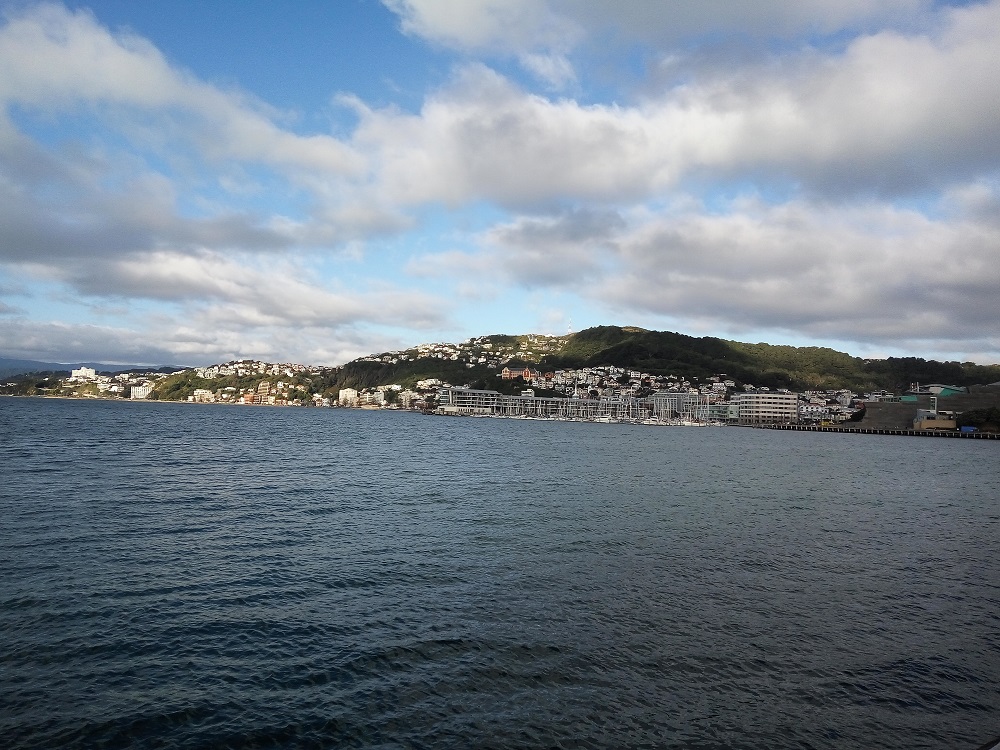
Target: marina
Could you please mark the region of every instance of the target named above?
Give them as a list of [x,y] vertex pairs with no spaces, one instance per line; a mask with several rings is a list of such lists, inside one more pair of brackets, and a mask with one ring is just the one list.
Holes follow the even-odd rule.
[[666,426],[685,426],[724,425],[723,421],[714,417],[707,397],[692,393],[658,394],[648,398],[629,398],[625,397],[592,399],[504,395],[496,391],[461,388],[441,388],[438,397],[438,405],[433,413],[448,416],[464,416],[606,423],[621,423]]

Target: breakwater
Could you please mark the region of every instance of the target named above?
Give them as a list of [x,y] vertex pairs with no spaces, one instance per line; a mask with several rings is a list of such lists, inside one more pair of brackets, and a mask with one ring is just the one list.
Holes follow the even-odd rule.
[[948,430],[920,430],[888,428],[849,428],[829,426],[786,424],[753,425],[758,429],[784,430],[818,432],[835,432],[840,433],[890,435],[902,436],[996,440],[1000,439],[1000,433],[978,432],[964,432]]

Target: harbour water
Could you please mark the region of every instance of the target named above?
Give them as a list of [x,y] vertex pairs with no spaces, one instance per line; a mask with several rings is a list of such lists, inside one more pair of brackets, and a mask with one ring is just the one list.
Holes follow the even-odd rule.
[[1000,447],[996,442],[753,430],[744,428],[696,429],[479,419],[444,419],[391,412],[2,398],[0,402],[0,733],[7,748],[173,747],[557,748],[975,748],[1000,733]]

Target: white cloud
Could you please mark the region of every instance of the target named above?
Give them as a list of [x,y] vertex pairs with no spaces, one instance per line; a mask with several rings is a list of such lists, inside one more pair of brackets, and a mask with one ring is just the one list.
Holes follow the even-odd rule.
[[642,0],[624,0],[613,5],[599,0],[548,0],[550,12],[586,30],[587,35],[605,41],[610,28],[625,42],[641,41],[670,46],[692,38],[716,37],[729,34],[762,38],[787,38],[802,35],[831,34],[840,31],[890,23],[912,25],[934,7],[932,0],[885,0],[875,3],[864,0],[757,0],[752,3],[733,3],[728,0],[701,0],[697,2],[682,0],[661,0],[657,2]]
[[[132,119],[130,135],[153,139],[160,145],[191,141],[202,158],[213,160],[245,160],[309,172],[324,171],[336,175],[360,173],[364,163],[340,141],[325,135],[301,136],[280,128],[273,120],[277,113],[243,93],[222,91],[172,67],[157,49],[144,39],[128,34],[113,35],[85,11],[73,13],[59,5],[41,5],[9,20],[0,30],[0,102],[50,112],[67,111],[79,106],[89,106],[100,116]],[[142,128],[134,110],[157,116],[156,128]]]
[[602,276],[605,272],[603,261],[609,244],[617,233],[624,227],[624,222],[617,213],[605,211],[574,211],[550,217],[522,217],[508,224],[495,227],[484,234],[481,241],[489,247],[498,267],[508,278],[526,287],[570,287]]
[[523,216],[487,229],[471,239],[480,248],[478,252],[453,250],[431,253],[411,260],[406,271],[412,276],[426,278],[448,278],[456,281],[463,296],[478,299],[495,297],[505,286],[511,284],[539,290],[571,289],[600,277],[605,271],[612,243],[626,226],[618,213],[607,211],[575,210],[551,216]]
[[382,0],[386,6],[401,17],[403,31],[436,43],[466,51],[496,50],[502,52],[531,51],[538,48],[557,48],[573,44],[578,38],[582,30],[572,19],[550,8],[547,3],[536,0]]
[[[358,114],[358,127],[347,139],[295,132],[292,118],[245,93],[213,86],[171,63],[147,40],[104,28],[89,14],[47,4],[16,11],[0,28],[0,273],[63,285],[71,304],[166,309],[171,313],[111,329],[45,322],[37,306],[0,303],[1,336],[22,354],[52,346],[103,346],[109,357],[158,361],[296,352],[308,361],[349,351],[365,353],[394,338],[380,329],[442,329],[464,301],[492,300],[500,310],[509,284],[530,290],[553,321],[564,313],[544,295],[573,293],[616,314],[659,317],[717,330],[773,330],[888,347],[953,340],[976,352],[1000,352],[994,330],[1000,286],[995,258],[1000,248],[1000,120],[996,116],[1000,76],[1000,1],[941,8],[927,0],[890,0],[886,3],[771,0],[753,4],[575,0],[387,0],[407,33],[465,53],[508,56],[530,71],[541,90],[588,91],[589,51],[647,45],[647,60],[673,61],[650,73],[639,94],[604,80],[623,102],[540,94],[467,57],[446,86],[426,94],[420,110],[371,109],[359,97],[339,97]],[[331,279],[329,258],[365,257],[380,237],[416,231],[393,247],[393,266],[455,293],[445,302],[418,289],[364,280],[355,288]],[[702,36],[780,39],[737,65],[702,58]],[[477,252],[455,250],[405,257],[463,232],[480,245]]]
[[1000,226],[971,214],[932,219],[920,213],[883,204],[836,205],[797,200],[775,206],[753,199],[741,199],[710,213],[685,200],[653,213],[641,208],[624,214],[525,216],[497,226],[480,236],[480,251],[431,257],[424,269],[456,279],[457,284],[510,282],[529,290],[555,292],[572,289],[586,302],[621,320],[667,321],[685,331],[740,336],[768,330],[797,340],[855,342],[864,347],[941,353],[944,358],[962,350],[978,361],[1000,361],[1000,342],[995,323],[1000,311]]
[[[112,34],[86,12],[71,12],[59,5],[40,5],[10,16],[0,28],[0,227],[0,260],[32,261],[207,246],[219,250],[285,251],[295,246],[337,246],[340,242],[401,229],[405,221],[390,208],[374,202],[361,208],[344,197],[356,195],[348,186],[366,173],[366,158],[330,135],[300,135],[282,126],[285,116],[242,92],[221,90],[172,65],[148,41],[126,33]],[[296,216],[245,209],[268,194]],[[37,127],[55,132],[55,138],[33,140]]]
[[[875,3],[864,0],[761,0],[751,3],[734,3],[728,0],[657,0],[621,0],[612,4],[603,0],[383,0],[383,4],[400,16],[402,31],[465,53],[502,54],[518,57],[525,68],[551,83],[555,82],[539,63],[549,57],[568,66],[568,56],[573,50],[605,51],[608,46],[627,50],[638,43],[668,49],[686,46],[689,41],[732,37],[764,39],[790,39],[805,35],[831,35],[847,30],[859,30],[888,24],[907,29],[921,28],[933,22],[935,7],[933,0],[885,0]],[[572,80],[568,75],[560,75],[560,82]]]
[[523,55],[519,58],[523,67],[531,72],[554,89],[561,89],[576,80],[576,74],[571,63],[565,56],[557,54],[545,54],[529,53]]
[[4,356],[58,362],[94,361],[110,364],[170,365],[186,366],[208,364],[246,358],[320,365],[339,364],[372,352],[398,348],[404,345],[399,339],[349,327],[334,332],[321,328],[264,328],[255,330],[212,328],[160,318],[148,319],[141,328],[59,322],[44,322],[15,318],[0,318],[0,337],[4,342]]
[[565,199],[616,204],[652,198],[693,178],[701,180],[754,179],[775,180],[831,196],[876,193],[891,195],[916,194],[1000,169],[1000,122],[995,115],[1000,69],[995,63],[995,51],[1000,45],[1000,3],[951,10],[945,29],[934,37],[884,32],[858,38],[841,53],[792,55],[778,64],[758,66],[676,87],[633,106],[584,105],[569,99],[551,99],[527,92],[493,71],[477,64],[464,67],[451,85],[429,97],[418,115],[391,110],[364,112],[354,140],[358,148],[379,154],[382,194],[398,205],[442,200],[454,205],[485,199],[513,208],[544,207]]
[[[366,168],[365,157],[329,135],[298,135],[281,125],[286,116],[241,92],[221,90],[170,64],[152,44],[131,34],[108,32],[87,12],[71,12],[61,6],[41,4],[9,16],[0,31],[0,270],[31,284],[58,285],[60,306],[76,306],[99,319],[109,304],[119,308],[122,327],[47,321],[36,300],[27,309],[0,302],[5,352],[48,358],[57,355],[139,362],[193,361],[241,355],[279,357],[282,351],[336,360],[342,354],[368,352],[367,346],[392,339],[372,327],[418,330],[441,325],[452,310],[449,304],[419,291],[366,281],[351,290],[321,277],[310,268],[315,255],[295,255],[298,248],[334,248],[346,241],[400,231],[409,221],[377,195],[350,188]],[[288,203],[298,216],[242,207],[259,204],[266,193]],[[55,128],[56,140],[33,140],[33,127]],[[173,312],[137,318],[147,303]]]
[[359,147],[371,149],[381,156],[381,188],[393,203],[410,204],[441,200],[457,205],[479,199],[494,200],[506,205],[522,205],[557,200],[562,197],[624,200],[647,194],[661,155],[656,153],[650,122],[640,112],[600,106],[583,107],[569,100],[555,102],[523,92],[497,74],[479,65],[463,68],[453,86],[428,99],[418,116],[392,111],[366,112],[354,138]]
[[1000,338],[982,335],[992,329],[1000,307],[983,301],[1000,299],[1000,267],[995,262],[1000,230],[973,221],[937,222],[919,214],[884,206],[841,208],[796,202],[780,206],[746,206],[724,216],[699,214],[654,219],[623,234],[618,241],[620,268],[592,293],[616,307],[702,321],[727,330],[782,330],[813,338],[872,342],[901,347],[931,340],[989,341],[994,352],[1000,352]]
[[58,362],[99,361],[110,364],[123,363],[146,364],[175,364],[174,349],[190,349],[190,342],[170,339],[174,332],[160,332],[168,337],[157,341],[139,332],[116,327],[55,322],[39,322],[18,318],[0,320],[0,337],[4,342],[4,356]]
[[[88,306],[87,300],[98,300],[105,309],[108,301],[121,300],[121,307],[113,317],[123,322],[116,326],[63,322],[29,317],[11,308],[9,316],[0,316],[0,338],[4,343],[4,355],[43,359],[90,359],[115,362],[196,364],[245,357],[332,364],[377,350],[379,345],[404,343],[397,337],[379,333],[371,327],[417,330],[442,326],[452,309],[450,304],[416,291],[369,284],[367,289],[338,289],[303,277],[305,271],[290,264],[258,264],[208,253],[198,257],[167,254],[86,264],[71,264],[56,275],[47,268],[49,284],[67,284],[73,294],[59,294],[62,305]],[[145,313],[142,301],[155,303]]]
[[314,278],[302,264],[290,260],[264,259],[202,250],[195,254],[164,251],[102,261],[89,260],[48,270],[48,278],[62,281],[84,295],[102,298],[136,299],[183,303],[187,306],[183,315],[196,314],[207,324],[258,326],[316,326],[334,329],[362,320],[385,325],[400,325],[417,328],[440,324],[448,312],[446,305],[426,294],[383,286],[369,291],[340,289]]

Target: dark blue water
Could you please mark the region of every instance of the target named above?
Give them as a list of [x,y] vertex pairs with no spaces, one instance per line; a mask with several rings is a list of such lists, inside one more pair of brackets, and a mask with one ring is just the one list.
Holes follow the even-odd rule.
[[651,748],[975,748],[1000,732],[1000,443],[872,436],[447,418],[345,410],[251,408],[4,398],[0,407],[0,744],[9,748],[92,747]]

